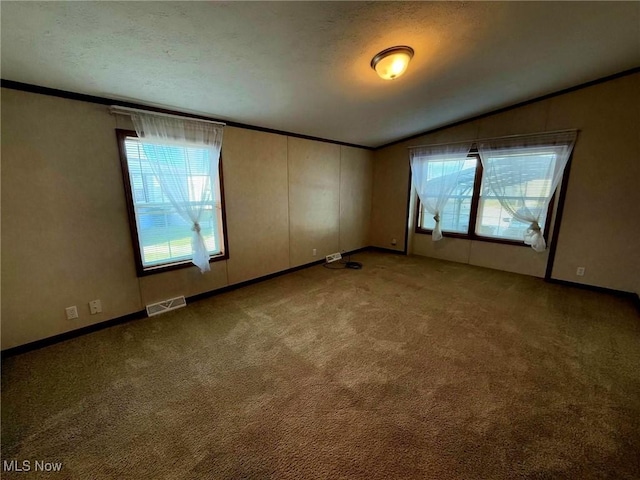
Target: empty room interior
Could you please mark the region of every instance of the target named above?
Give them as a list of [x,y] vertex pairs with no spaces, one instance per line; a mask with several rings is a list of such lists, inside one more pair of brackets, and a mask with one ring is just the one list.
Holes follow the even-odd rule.
[[1,8],[1,446],[3,478],[126,479],[640,479],[640,2],[2,2]]

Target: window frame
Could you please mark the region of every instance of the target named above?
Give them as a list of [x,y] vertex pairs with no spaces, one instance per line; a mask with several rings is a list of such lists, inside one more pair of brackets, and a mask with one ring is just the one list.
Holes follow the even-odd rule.
[[[477,234],[476,229],[477,219],[480,200],[481,187],[484,169],[478,152],[476,148],[472,148],[466,158],[472,157],[476,159],[476,170],[474,180],[474,186],[471,201],[468,233],[450,232],[442,231],[443,237],[454,238],[516,246],[531,247],[522,241],[490,237]],[[432,235],[433,230],[424,228],[420,226],[422,207],[419,196],[416,203],[415,222],[414,232],[417,234]],[[552,216],[557,192],[556,190],[550,201],[547,212],[543,236],[549,238]]]
[[[131,137],[139,138],[135,130],[116,129],[116,134],[120,159],[128,218],[137,275],[139,277],[175,270],[191,267],[198,268],[193,265],[192,260],[183,260],[146,267],[143,265],[136,219],[133,194],[131,187],[131,179],[129,171],[125,144],[126,138]],[[214,255],[209,257],[209,263],[227,260],[229,255],[225,201],[223,175],[223,168],[222,155],[220,155],[218,166],[218,173],[220,189],[220,197],[222,232],[224,250],[222,254]]]

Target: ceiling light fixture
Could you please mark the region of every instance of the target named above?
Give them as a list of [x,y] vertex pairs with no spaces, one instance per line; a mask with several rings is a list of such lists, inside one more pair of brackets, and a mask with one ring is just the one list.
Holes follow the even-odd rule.
[[378,74],[382,79],[389,80],[395,79],[403,74],[406,70],[409,62],[414,54],[414,50],[408,46],[396,46],[384,50],[375,55],[371,61],[371,66]]

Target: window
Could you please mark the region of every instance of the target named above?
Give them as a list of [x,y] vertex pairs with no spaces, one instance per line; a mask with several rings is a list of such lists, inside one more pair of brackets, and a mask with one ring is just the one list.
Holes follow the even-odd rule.
[[[438,154],[448,151],[453,153],[455,144],[414,147],[410,153],[412,162],[413,182],[419,195],[416,216],[416,232],[432,234],[435,241],[441,237],[433,233],[436,228],[433,212],[439,212],[440,228],[445,236],[530,246],[537,251],[543,251],[546,247],[544,237],[548,236],[554,193],[570,156],[577,134],[576,130],[547,134],[542,134],[481,141],[474,147],[467,143],[458,148],[458,153],[448,154],[449,166],[439,161]],[[413,161],[421,155],[427,155],[420,160],[422,167],[418,168]],[[440,195],[439,207],[434,208],[432,199]],[[468,152],[465,161],[463,152]]]
[[[192,225],[182,217],[164,193],[149,161],[150,156],[162,156],[163,160],[177,166],[171,181],[171,187],[181,192],[180,198],[188,198],[189,206],[202,209],[199,225],[211,261],[227,258],[226,251],[221,166],[216,174],[208,175],[205,167],[210,150],[197,146],[190,147],[143,144],[134,131],[117,130],[128,207],[138,273],[142,275],[163,270],[191,265],[192,251]],[[203,203],[202,198],[208,198]]]
[[[427,178],[425,187],[428,192],[431,188],[435,191],[439,190],[438,183],[446,182],[450,175],[456,183],[440,216],[441,229],[443,233],[468,234],[476,174],[480,162],[477,155],[469,155],[460,172],[450,172],[452,162],[442,161],[429,162],[426,169]],[[425,210],[424,205],[420,205],[417,224],[419,229],[431,232],[435,227],[434,217]]]
[[[547,150],[529,151],[497,155],[489,154],[485,160],[487,172],[483,177],[483,186],[481,190],[476,227],[476,233],[481,236],[522,241],[530,223],[516,217],[540,217],[539,227],[544,230],[547,221],[546,200],[551,192],[552,178],[549,174],[554,171],[555,153]],[[491,188],[485,183],[494,183],[497,187]],[[490,182],[489,175],[496,177],[494,182]]]

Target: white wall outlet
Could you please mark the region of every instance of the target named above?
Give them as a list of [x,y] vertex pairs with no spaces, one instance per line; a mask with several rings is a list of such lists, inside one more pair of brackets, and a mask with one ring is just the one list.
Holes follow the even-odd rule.
[[101,300],[97,299],[90,302],[89,303],[90,312],[92,315],[103,312],[102,311]]
[[578,267],[576,271],[576,275],[579,276],[584,276],[585,272],[585,267]]
[[327,263],[331,263],[338,260],[342,259],[342,255],[338,252],[326,256],[326,261]]
[[312,251],[312,255],[315,256],[317,255],[317,249],[314,248]]
[[394,237],[391,241],[391,245],[396,245],[397,243],[396,237],[395,239]]
[[71,306],[66,308],[65,307],[66,316],[68,320],[76,319],[78,318],[78,314],[77,307],[75,306]]

